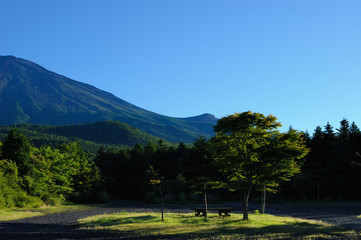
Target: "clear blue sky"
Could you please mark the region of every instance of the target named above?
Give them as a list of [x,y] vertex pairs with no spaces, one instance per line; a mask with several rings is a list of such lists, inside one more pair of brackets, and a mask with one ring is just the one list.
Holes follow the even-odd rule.
[[237,112],[250,111],[276,115],[286,129],[291,125],[296,129],[312,133],[317,125],[323,126],[329,121],[335,128],[339,127],[339,122],[344,118],[361,126],[361,0],[301,0],[297,1],[283,0],[111,0],[2,0],[0,4],[0,55],[12,55],[33,61],[52,71],[82,82],[86,82],[147,110],[174,117],[185,117],[208,113],[221,117]]

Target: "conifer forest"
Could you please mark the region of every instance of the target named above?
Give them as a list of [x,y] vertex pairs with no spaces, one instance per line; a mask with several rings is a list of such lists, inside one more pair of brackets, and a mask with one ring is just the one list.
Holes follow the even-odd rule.
[[[219,203],[223,201],[241,201],[244,190],[241,181],[239,187],[231,187],[230,174],[220,162],[217,135],[212,138],[199,137],[191,144],[180,143],[174,144],[161,140],[138,143],[132,146],[100,146],[95,155],[87,155],[78,142],[65,143],[55,147],[45,145],[36,147],[17,129],[11,129],[1,144],[0,161],[0,207],[36,207],[44,204],[55,205],[67,202],[103,202],[116,199],[138,200],[153,203],[161,203],[160,187],[166,204],[176,203],[181,204],[202,202],[202,193],[207,189],[209,203]],[[298,150],[302,152],[297,159],[292,159],[292,174],[286,175],[279,181],[270,181],[270,177],[257,180],[260,184],[253,182],[250,194],[250,201],[259,202],[261,198],[262,185],[266,185],[269,192],[267,202],[293,201],[298,202],[356,201],[361,201],[361,132],[356,123],[343,119],[336,128],[328,123],[315,129],[313,133],[299,132],[291,128],[282,138],[289,141],[291,135],[302,141],[302,149],[293,147],[292,152]],[[277,159],[290,157],[263,149],[262,155],[273,156],[273,161],[270,157],[264,158],[277,164]],[[259,172],[264,171],[263,167]]]

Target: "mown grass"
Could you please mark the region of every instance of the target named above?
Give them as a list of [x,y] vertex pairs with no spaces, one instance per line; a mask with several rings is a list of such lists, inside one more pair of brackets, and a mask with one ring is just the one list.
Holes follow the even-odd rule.
[[84,229],[91,229],[115,231],[121,234],[125,234],[137,236],[151,236],[155,237],[160,236],[174,237],[186,239],[285,239],[336,239],[340,238],[353,239],[357,239],[361,238],[359,233],[319,221],[306,220],[287,217],[280,217],[264,214],[250,214],[250,221],[242,221],[242,214],[232,214],[232,216],[227,218],[220,217],[215,214],[210,214],[207,220],[189,213],[187,214],[167,213],[164,222],[161,221],[159,213],[118,213],[116,214],[93,216],[79,220]]
[[51,213],[55,213],[67,211],[83,210],[88,209],[94,207],[90,205],[61,205],[59,206],[44,206],[37,208],[16,208],[4,209],[0,209],[0,221],[7,221],[38,216],[40,216]]

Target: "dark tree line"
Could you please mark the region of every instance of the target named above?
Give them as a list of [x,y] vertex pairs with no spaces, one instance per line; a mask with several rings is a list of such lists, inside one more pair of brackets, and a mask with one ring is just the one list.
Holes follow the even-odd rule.
[[347,119],[343,119],[340,123],[340,127],[335,129],[328,122],[322,129],[319,125],[315,130],[312,136],[306,135],[306,139],[307,145],[311,150],[304,162],[301,173],[294,178],[292,182],[283,184],[281,194],[284,199],[314,201],[336,200],[357,201],[361,200],[361,165],[361,131],[353,121],[351,125]]
[[[216,202],[233,200],[240,201],[242,189],[235,186],[233,193],[221,187],[233,175],[228,171],[221,171],[220,167],[226,159],[215,153],[217,141],[201,137],[190,144],[170,145],[159,139],[158,143],[149,142],[144,145],[136,144],[132,147],[108,148],[100,147],[94,160],[89,159],[77,143],[63,144],[57,147],[34,147],[18,130],[11,130],[4,142],[0,146],[0,206],[16,206],[39,205],[42,201],[49,204],[68,200],[73,201],[82,199],[96,201],[111,199],[143,200],[160,203],[163,196],[166,203],[177,203],[202,202],[206,192],[209,202]],[[270,142],[265,145],[259,141],[251,150],[251,144],[243,141],[217,147],[235,149],[233,144],[237,144],[248,152],[252,150],[252,163],[263,173],[276,168],[279,158],[284,158],[295,149],[287,148],[287,152],[272,152],[269,147],[284,148],[277,139],[289,140],[294,136],[304,138],[306,145],[310,150],[307,156],[297,161],[302,170],[287,182],[280,183],[278,194],[270,196],[275,200],[311,201],[344,200],[361,200],[361,132],[356,124],[343,119],[337,129],[328,123],[322,127],[317,127],[311,137],[308,133],[298,133],[291,129],[287,134],[272,133]],[[254,178],[258,181],[253,184],[251,200],[259,199],[261,186],[271,191],[273,187],[278,187],[278,182],[271,184],[267,178]],[[222,141],[231,134],[227,133],[216,138]],[[270,165],[263,168],[262,161]],[[260,132],[250,132],[258,136]],[[253,137],[246,140],[253,142]],[[159,186],[162,190],[160,196]],[[251,127],[248,131],[254,131]]]
[[[202,194],[206,208],[208,198],[212,199],[215,193],[222,193],[222,197],[218,200],[232,200],[235,194],[225,190],[242,191],[245,196],[244,200],[245,206],[244,212],[248,212],[248,200],[251,189],[257,190],[261,189],[275,192],[280,182],[289,180],[295,174],[299,172],[300,166],[299,159],[306,155],[308,150],[305,146],[301,133],[291,130],[286,133],[280,133],[277,129],[281,124],[276,122],[277,118],[273,116],[265,116],[259,113],[245,112],[220,119],[215,128],[216,135],[211,139],[199,138],[190,146],[180,143],[177,147],[167,146],[160,140],[157,145],[149,143],[144,147],[138,143],[132,148],[122,148],[118,150],[101,148],[98,153],[95,162],[103,174],[104,180],[104,189],[111,194],[111,198],[156,199],[155,184],[151,185],[148,181],[162,183],[158,186],[163,186],[167,202],[184,202],[195,200],[195,193]],[[152,173],[150,180],[146,173]],[[238,191],[237,196],[238,201],[240,196]],[[207,194],[216,189],[212,194]]]
[[[185,167],[190,159],[198,160],[198,157],[193,157],[189,154],[194,151],[194,147],[180,143],[177,147],[167,145],[161,140],[156,144],[149,142],[144,146],[137,144],[131,148],[121,148],[117,150],[110,148],[108,149],[100,148],[94,161],[101,171],[104,182],[104,189],[109,193],[112,198],[139,200],[145,199],[153,202],[158,196],[154,186],[150,182],[154,176],[149,176],[149,172],[153,172],[162,182],[163,190],[167,202],[185,202],[190,195],[190,189],[185,180],[184,176],[188,174],[187,167]],[[206,141],[202,140],[205,145]]]
[[[105,188],[113,198],[147,199],[151,200],[153,196],[159,195],[149,183],[149,177],[146,173],[151,165],[158,177],[162,179],[162,185],[167,202],[177,202],[202,201],[202,194],[207,187],[210,191],[209,200],[240,200],[241,192],[232,192],[222,189],[212,190],[212,182],[219,182],[228,177],[219,172],[219,167],[214,164],[214,149],[208,140],[201,137],[191,145],[186,145],[182,143],[175,147],[166,145],[161,141],[157,144],[149,143],[144,146],[138,144],[131,148],[122,148],[118,150],[100,148],[95,161],[102,173]],[[344,118],[340,123],[339,128],[335,129],[328,123],[322,128],[318,126],[312,136],[307,133],[301,133],[310,151],[307,156],[300,161],[301,171],[288,182],[281,183],[277,194],[270,196],[271,200],[314,201],[361,200],[361,132],[355,123],[350,123]],[[260,195],[259,189],[254,188],[251,197],[259,199]],[[266,151],[266,155],[272,154]]]

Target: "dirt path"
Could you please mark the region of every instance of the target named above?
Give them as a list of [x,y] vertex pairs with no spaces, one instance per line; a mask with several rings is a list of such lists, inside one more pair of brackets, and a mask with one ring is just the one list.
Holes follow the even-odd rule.
[[361,214],[361,204],[349,204],[346,203],[342,204],[316,205],[269,205],[268,207],[270,214],[285,215],[307,219],[313,219],[320,220],[337,225],[345,227],[354,229],[361,230],[361,218],[356,217]]
[[[358,230],[361,230],[361,218],[356,217],[361,214],[361,203],[336,203],[334,204],[269,204],[266,205],[266,213],[283,216],[288,216],[306,219],[321,220],[333,224],[341,226]],[[260,209],[260,206],[255,204],[250,204],[250,210]],[[233,202],[233,206],[240,208],[242,204],[234,203]]]
[[[141,237],[137,238],[124,234],[114,233],[107,231],[97,231],[80,229],[77,220],[83,218],[94,215],[107,214],[118,212],[159,212],[158,207],[153,205],[146,205],[142,203],[121,201],[122,202],[114,202],[105,207],[84,210],[70,211],[61,213],[49,214],[42,216],[35,217],[11,221],[0,222],[0,239],[18,240],[27,239],[35,239],[39,240],[46,239],[92,239],[142,239]],[[187,212],[192,211],[188,208],[171,207],[166,210],[170,212]]]
[[[0,222],[0,239],[78,239],[135,239],[134,236],[120,235],[116,233],[102,231],[82,230],[77,223],[78,219],[94,215],[126,211],[129,212],[148,212],[159,211],[157,206],[134,202],[114,202],[106,207],[59,213],[6,222]],[[361,204],[325,205],[284,205],[268,204],[266,212],[277,215],[284,215],[308,219],[315,219],[320,220],[350,228],[361,230],[361,219],[356,216],[361,214]],[[168,212],[192,212],[188,206],[175,206],[166,208]],[[241,204],[237,203],[228,203],[227,205],[235,207],[240,213]],[[250,204],[250,210],[259,209],[259,205]]]

